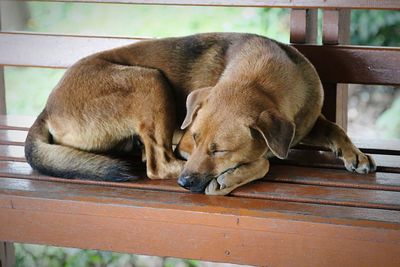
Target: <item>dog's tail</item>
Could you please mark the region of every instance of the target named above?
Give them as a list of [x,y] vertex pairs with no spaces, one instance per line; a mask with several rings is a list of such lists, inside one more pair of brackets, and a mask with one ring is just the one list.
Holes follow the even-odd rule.
[[69,147],[52,143],[52,137],[49,131],[47,121],[47,114],[45,109],[38,117],[30,129],[25,142],[25,156],[29,164],[35,169],[44,174],[52,176],[67,178],[73,178],[106,181],[125,181],[136,177],[129,176],[129,168],[127,163],[120,160],[101,155],[83,151]]

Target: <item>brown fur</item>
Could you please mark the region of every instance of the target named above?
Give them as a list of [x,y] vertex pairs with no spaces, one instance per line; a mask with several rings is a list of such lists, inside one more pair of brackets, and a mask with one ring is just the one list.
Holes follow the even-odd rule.
[[[92,55],[79,61],[69,69],[49,97],[46,107],[29,132],[26,144],[26,155],[30,164],[41,172],[58,176],[97,179],[124,180],[129,177],[129,166],[119,160],[103,155],[136,136],[143,143],[148,177],[165,179],[179,177],[178,184],[192,191],[213,194],[227,194],[235,188],[265,175],[269,167],[267,156],[273,154],[281,158],[286,157],[289,148],[303,140],[329,146],[336,151],[341,151],[347,167],[363,173],[375,169],[372,160],[356,149],[343,131],[320,116],[323,96],[321,83],[313,66],[294,48],[257,35],[230,33],[211,33],[178,38],[169,38],[142,42]],[[172,150],[173,135],[177,143],[176,153],[189,158],[185,162],[177,158]],[[328,139],[319,136],[327,127],[334,130]],[[366,160],[353,161],[358,157]],[[312,138],[306,138],[310,131]],[[181,124],[183,131],[178,131]]]

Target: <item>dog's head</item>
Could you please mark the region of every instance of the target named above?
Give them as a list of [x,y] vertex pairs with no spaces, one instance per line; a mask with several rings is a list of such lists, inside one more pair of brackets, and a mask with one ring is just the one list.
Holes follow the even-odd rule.
[[208,88],[193,91],[187,98],[187,113],[181,128],[187,130],[184,142],[189,142],[192,150],[190,155],[178,180],[179,185],[194,192],[203,192],[211,180],[227,172],[258,159],[270,151],[279,158],[286,158],[294,133],[294,124],[285,119],[272,109],[259,112],[255,115],[249,114],[248,109],[243,108],[243,105],[252,105],[244,99],[238,99],[236,95],[222,96],[219,92],[215,92]]

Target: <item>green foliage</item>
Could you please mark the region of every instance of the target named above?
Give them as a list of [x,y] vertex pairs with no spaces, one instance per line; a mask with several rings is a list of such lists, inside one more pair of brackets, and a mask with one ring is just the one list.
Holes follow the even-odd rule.
[[117,253],[106,251],[85,250],[70,248],[65,248],[46,246],[22,244],[15,244],[16,254],[16,262],[15,267],[24,267],[28,266],[35,267],[41,267],[43,266],[50,267],[118,267],[122,266],[129,267],[172,267],[176,266],[187,267],[195,267],[199,265],[199,261],[173,258],[164,258]]
[[400,46],[400,12],[396,11],[365,10],[353,10],[351,18],[351,44],[380,46]]
[[44,107],[48,96],[51,91],[61,78],[65,70],[54,69],[32,68],[5,67],[5,74],[6,96],[7,110],[8,114],[21,115],[28,115],[35,116],[39,114]]
[[267,35],[282,41],[288,41],[288,11],[279,9],[240,8],[228,7],[155,6],[145,5],[98,4],[98,5],[79,3],[50,3],[28,2],[31,17],[28,23],[28,30],[33,31],[78,34],[88,34],[118,36],[146,36],[157,37],[180,36],[203,32],[227,31],[242,32],[248,32]]
[[382,130],[382,137],[387,138],[400,138],[400,97],[398,97],[393,103],[391,107],[382,113],[379,117],[377,121],[377,126],[381,128]]

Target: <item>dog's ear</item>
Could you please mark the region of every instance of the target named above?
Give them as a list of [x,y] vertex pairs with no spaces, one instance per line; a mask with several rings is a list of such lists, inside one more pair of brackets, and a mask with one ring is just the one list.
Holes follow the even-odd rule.
[[255,124],[250,127],[261,133],[267,144],[272,153],[279,158],[283,159],[287,157],[290,145],[294,137],[295,131],[295,124],[289,121],[276,112],[267,111],[263,111],[259,116]]
[[211,89],[211,87],[208,87],[204,88],[198,89],[190,93],[186,101],[186,110],[187,108],[186,116],[181,126],[182,130],[188,127],[192,122],[195,115],[200,108],[203,102],[208,95]]

